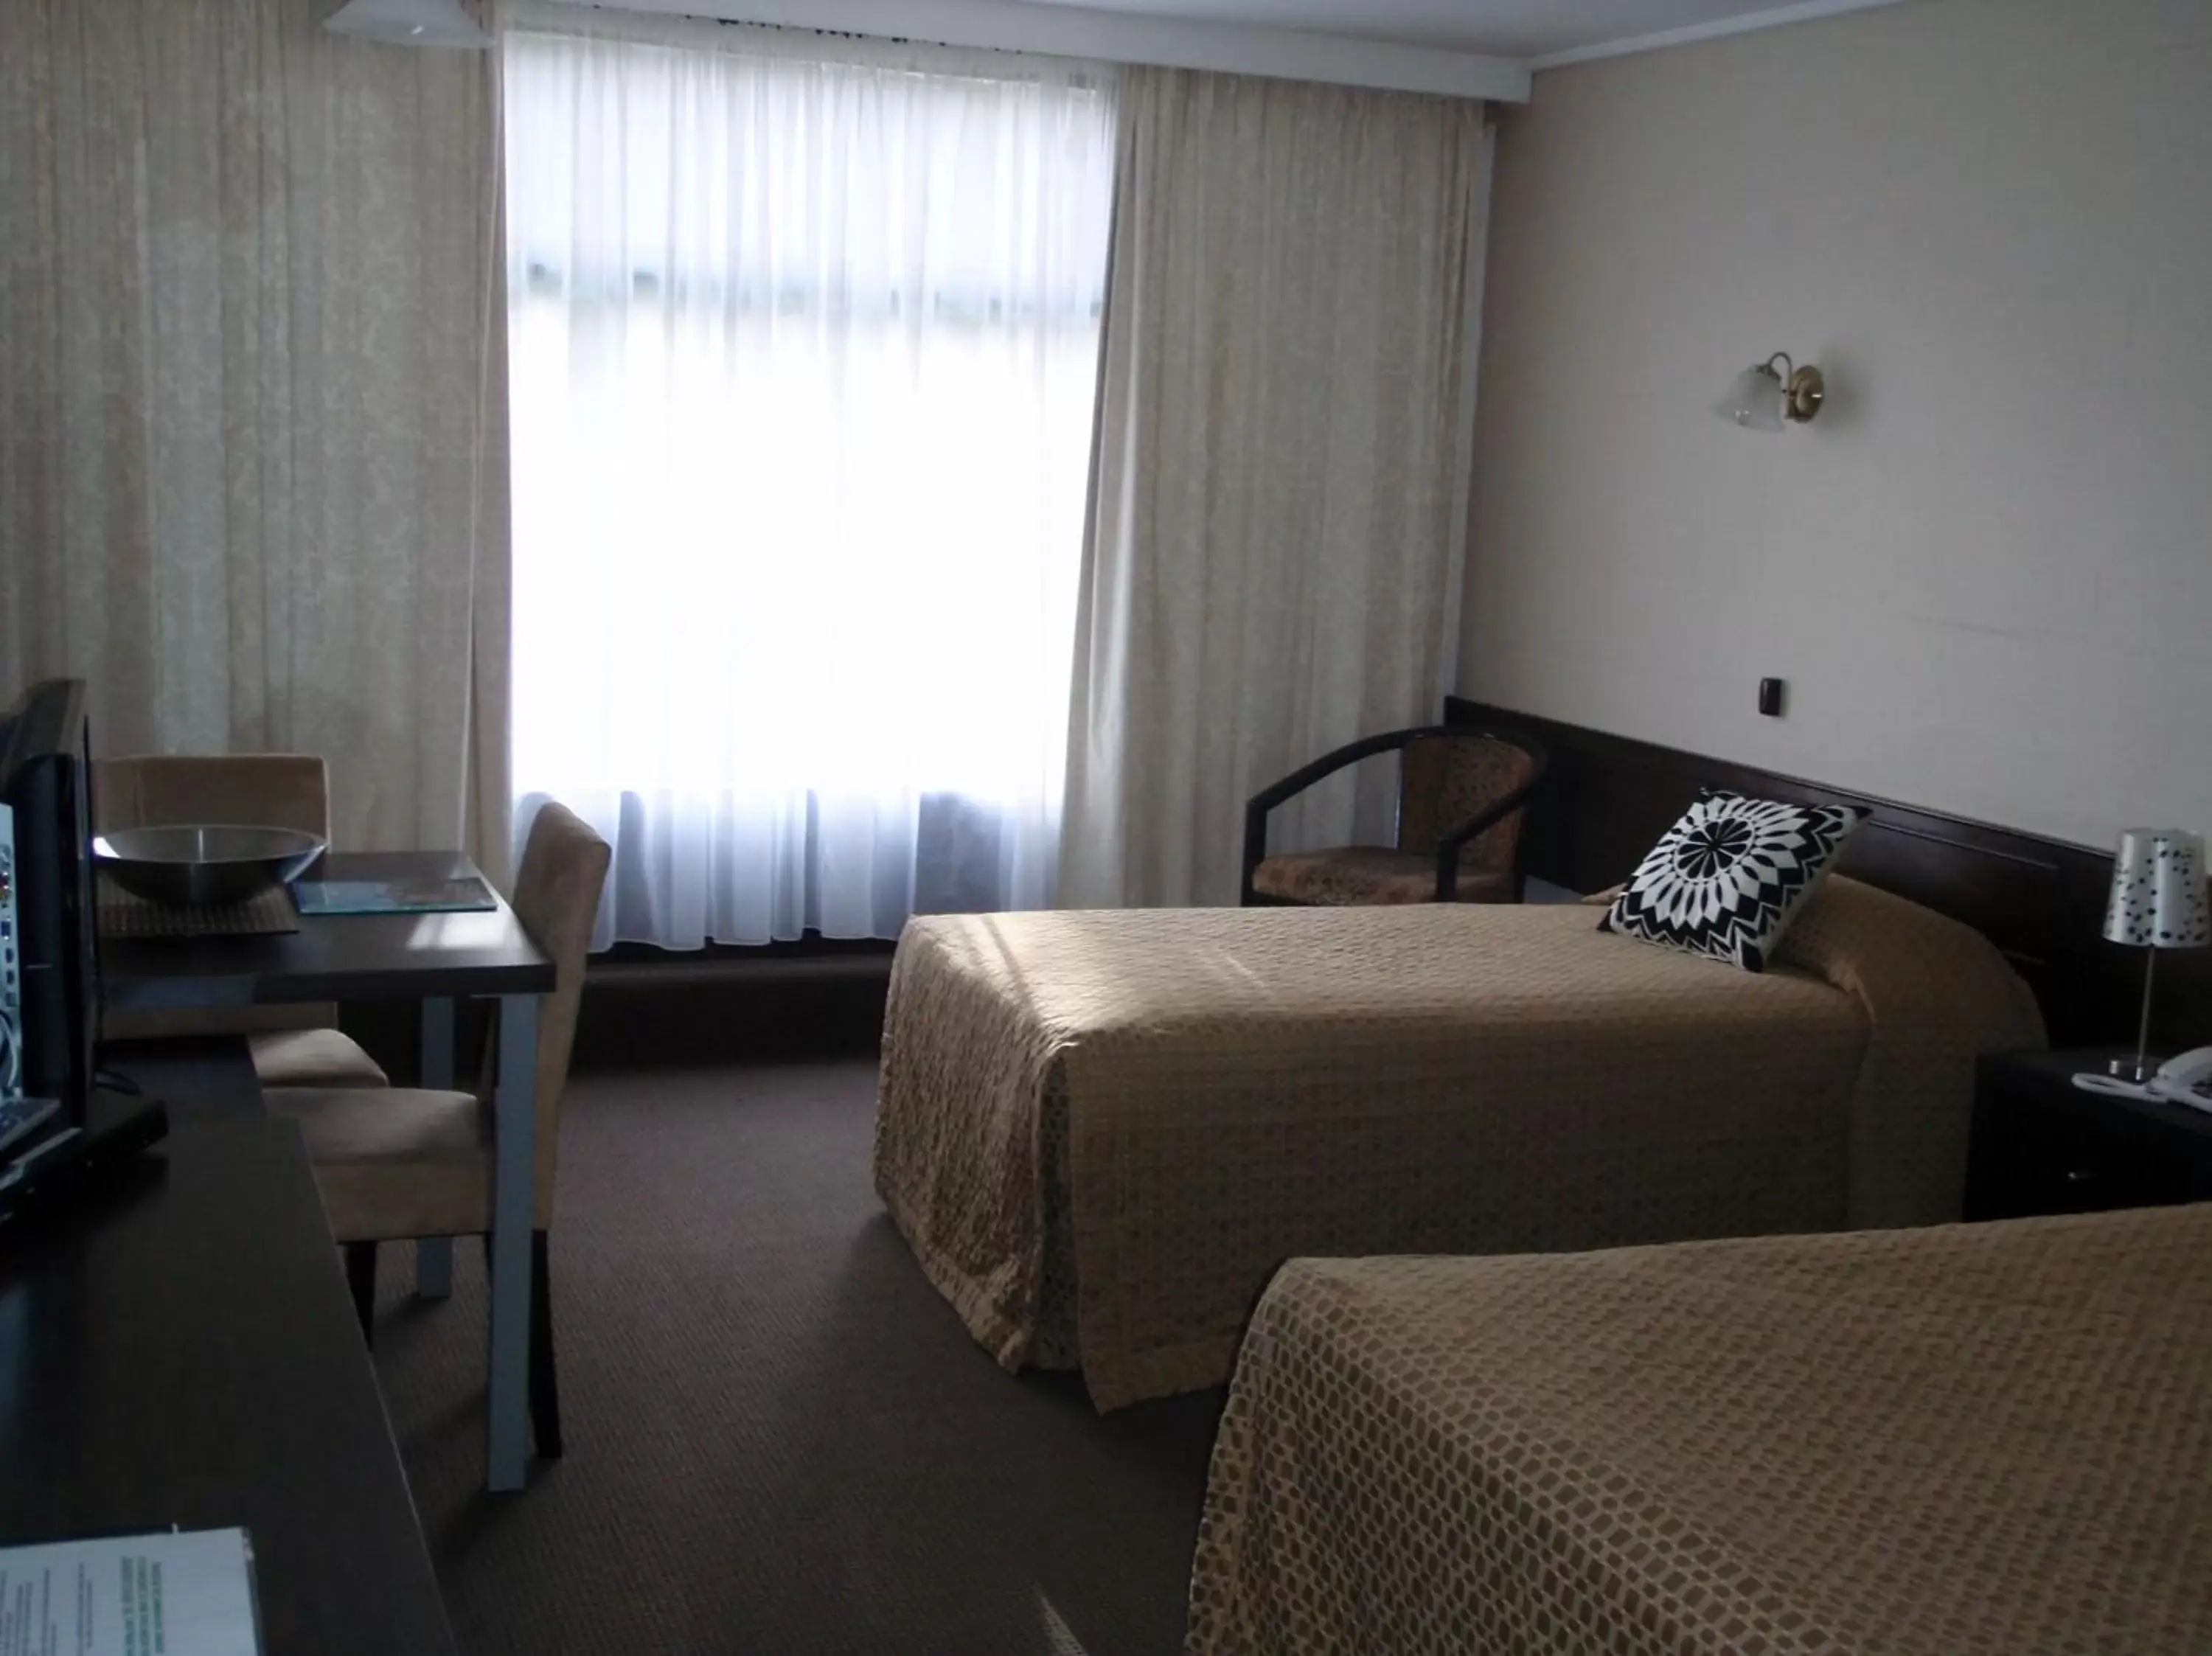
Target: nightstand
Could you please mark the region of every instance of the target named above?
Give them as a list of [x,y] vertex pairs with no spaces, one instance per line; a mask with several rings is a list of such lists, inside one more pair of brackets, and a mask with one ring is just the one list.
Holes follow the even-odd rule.
[[2111,1050],[1988,1054],[1978,1060],[1964,1216],[1972,1221],[2212,1201],[2212,1113],[2161,1101],[2137,1100],[2083,1092],[2071,1083],[2075,1071],[2103,1070]]

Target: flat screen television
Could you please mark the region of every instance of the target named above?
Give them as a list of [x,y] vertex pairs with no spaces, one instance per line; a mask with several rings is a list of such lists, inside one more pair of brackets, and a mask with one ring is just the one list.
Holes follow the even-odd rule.
[[0,721],[0,800],[13,809],[21,1008],[21,1090],[27,1097],[56,1099],[63,1106],[55,1127],[82,1127],[94,1082],[99,1004],[96,901],[91,854],[92,777],[82,681],[63,679],[34,685]]

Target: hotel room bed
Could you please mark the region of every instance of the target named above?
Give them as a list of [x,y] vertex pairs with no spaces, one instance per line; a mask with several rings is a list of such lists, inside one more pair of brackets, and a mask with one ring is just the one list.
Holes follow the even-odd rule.
[[1224,1380],[1249,1310],[1279,1262],[1293,1255],[1523,1252],[1955,1218],[1976,1053],[2042,1043],[2033,999],[1992,947],[1972,930],[1873,888],[1831,878],[1794,923],[1778,968],[1758,975],[1597,931],[1594,910],[1578,906],[1109,912],[925,918],[909,923],[893,966],[875,1147],[876,1186],[929,1278],[1006,1368],[1079,1366],[1101,1410]]
[[1982,1225],[1696,1243],[1582,1255],[1291,1261],[1255,1310],[1217,1442],[1193,1576],[1188,1653],[1607,1652],[1608,1656],[1914,1653],[1948,1656],[2212,1650],[2212,1204]]

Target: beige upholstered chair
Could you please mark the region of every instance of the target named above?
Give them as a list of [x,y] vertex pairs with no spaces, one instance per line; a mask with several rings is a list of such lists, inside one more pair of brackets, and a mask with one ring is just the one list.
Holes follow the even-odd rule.
[[[94,764],[94,794],[97,832],[173,825],[218,823],[289,828],[330,838],[328,773],[321,757],[289,753],[218,755],[146,755],[106,760]],[[156,1013],[108,1013],[102,1019],[102,1036],[110,1040],[205,1034],[246,1034],[263,1087],[317,1085],[378,1088],[387,1083],[384,1071],[359,1046],[336,1028],[337,1009],[327,1003]]]
[[[1544,776],[1548,761],[1541,745],[1525,735],[1449,726],[1425,726],[1366,737],[1328,754],[1254,797],[1248,805],[1242,902],[1250,905],[1354,906],[1432,902],[1516,902],[1522,898],[1522,828],[1527,805]],[[1273,809],[1345,766],[1394,749],[1400,753],[1401,779],[1397,840],[1395,846],[1357,846],[1266,856],[1267,816]]]
[[[488,1085],[478,1094],[405,1089],[270,1089],[264,1092],[270,1112],[294,1117],[301,1127],[333,1232],[347,1251],[348,1270],[365,1333],[371,1327],[377,1247],[381,1242],[489,1234],[495,1118]],[[538,1127],[530,1370],[533,1422],[539,1453],[554,1458],[562,1449],[553,1353],[548,1232],[552,1219],[560,1114],[592,925],[611,854],[607,844],[564,807],[548,804],[535,819],[517,878],[512,907],[532,937],[556,965],[556,988],[545,999],[539,1016],[536,1084]]]

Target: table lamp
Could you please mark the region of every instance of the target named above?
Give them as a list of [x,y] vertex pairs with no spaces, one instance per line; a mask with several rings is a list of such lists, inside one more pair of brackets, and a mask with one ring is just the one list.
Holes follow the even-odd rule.
[[2111,1072],[2118,1078],[2139,1084],[2150,1079],[2154,1068],[2148,1057],[2156,960],[2160,950],[2212,945],[2212,920],[2209,920],[2203,841],[2198,835],[2178,830],[2128,829],[2120,835],[2103,936],[2109,941],[2147,949],[2147,965],[2136,1054],[2112,1061]]

